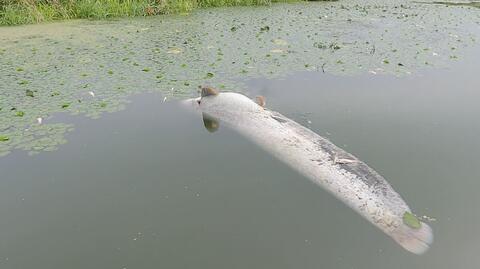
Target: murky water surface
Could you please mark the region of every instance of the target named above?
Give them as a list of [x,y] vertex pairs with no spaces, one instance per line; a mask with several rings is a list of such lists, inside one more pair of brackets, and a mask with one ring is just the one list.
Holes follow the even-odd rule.
[[[0,139],[0,207],[0,268],[13,269],[104,268],[476,268],[480,265],[478,228],[480,224],[478,155],[480,144],[478,59],[480,48],[478,44],[480,15],[479,9],[420,4],[341,1],[334,3],[311,3],[268,7],[202,10],[191,15],[102,22],[84,21],[0,29]],[[319,133],[360,158],[382,174],[404,198],[418,216],[432,216],[435,241],[430,251],[421,257],[407,253],[381,232],[327,193],[231,130],[222,126],[213,134],[204,129],[200,117],[182,110],[174,100],[197,95],[196,86],[202,83],[240,91],[252,97],[259,94],[266,96],[268,108],[278,111]]]

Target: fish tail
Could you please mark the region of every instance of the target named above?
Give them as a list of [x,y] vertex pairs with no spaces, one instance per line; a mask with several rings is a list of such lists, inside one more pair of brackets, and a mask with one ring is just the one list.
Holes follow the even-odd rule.
[[391,234],[392,238],[404,248],[411,252],[419,255],[425,253],[433,242],[433,233],[431,228],[428,224],[421,222],[421,226],[418,229],[410,227],[403,223]]

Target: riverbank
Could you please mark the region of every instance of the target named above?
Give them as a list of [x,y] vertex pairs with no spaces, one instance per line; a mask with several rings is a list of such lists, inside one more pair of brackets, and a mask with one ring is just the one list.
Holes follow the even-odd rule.
[[274,2],[291,2],[300,0],[76,0],[6,0],[0,2],[0,26],[5,25],[12,25],[31,24],[59,20],[86,18],[91,19],[102,19],[118,17],[148,16],[166,14],[189,12],[197,8],[231,6],[245,6],[268,5]]

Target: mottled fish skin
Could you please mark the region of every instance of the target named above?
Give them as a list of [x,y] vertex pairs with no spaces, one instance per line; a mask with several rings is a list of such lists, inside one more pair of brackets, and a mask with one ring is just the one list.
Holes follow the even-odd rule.
[[427,224],[421,223],[421,229],[414,229],[403,223],[403,215],[411,210],[400,196],[383,177],[367,165],[351,154],[336,146],[328,140],[281,114],[264,108],[243,95],[235,93],[221,93],[183,101],[186,105],[228,125],[266,150],[317,184],[323,187],[382,230],[406,249],[417,254],[421,254],[427,250],[433,239],[432,231]]

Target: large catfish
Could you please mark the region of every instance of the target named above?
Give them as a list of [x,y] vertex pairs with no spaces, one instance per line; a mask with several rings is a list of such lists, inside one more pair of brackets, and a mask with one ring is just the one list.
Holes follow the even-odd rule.
[[203,114],[205,127],[211,131],[217,130],[219,122],[226,124],[257,144],[276,157],[331,193],[391,237],[404,248],[413,253],[422,254],[428,249],[433,240],[433,234],[431,228],[426,224],[417,219],[405,202],[383,177],[356,157],[336,146],[331,142],[279,113],[264,108],[265,103],[263,98],[257,98],[256,102],[241,94],[230,92],[220,93],[211,88],[205,87],[202,91],[201,97],[185,100],[184,104]]

